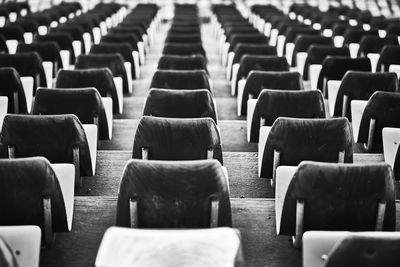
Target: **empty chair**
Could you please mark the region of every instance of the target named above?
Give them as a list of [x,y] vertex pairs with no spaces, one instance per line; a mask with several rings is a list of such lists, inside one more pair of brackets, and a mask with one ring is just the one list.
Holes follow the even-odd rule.
[[343,36],[343,44],[348,45],[350,50],[351,55],[353,58],[357,57],[358,52],[360,44],[359,44],[362,38],[366,36],[379,36],[379,34],[377,30],[372,30],[366,31],[362,28],[356,27],[352,28],[348,28],[345,32]]
[[207,67],[207,63],[205,57],[200,54],[196,55],[190,55],[186,56],[178,55],[165,55],[161,56],[158,62],[158,67],[156,68],[163,70],[196,70],[200,69],[205,70],[208,74]]
[[302,75],[304,80],[306,81],[310,80],[311,84],[311,89],[316,90],[317,88],[317,84],[320,71],[322,67],[322,63],[327,56],[343,56],[350,57],[350,53],[348,47],[341,47],[339,48],[334,46],[318,45],[311,45],[307,51],[307,57],[304,66]]
[[206,89],[212,92],[212,87],[209,78],[207,74],[204,70],[157,70],[154,74],[150,84],[150,88],[173,89]]
[[[14,68],[0,68],[0,79],[1,83],[0,90],[0,95],[7,97],[8,107],[5,111],[8,113],[28,113],[27,107],[28,105],[24,90],[23,83],[21,82],[21,78],[18,73]],[[29,100],[32,101],[32,96]]]
[[165,41],[165,43],[200,43],[202,42],[201,37],[201,35],[196,33],[188,34],[181,34],[169,33],[166,38]]
[[132,46],[127,43],[100,43],[102,44],[93,45],[90,50],[90,54],[112,54],[119,53],[123,57],[127,71],[131,68],[131,74],[133,78],[138,79],[140,75],[139,62],[139,56],[137,51],[133,50]]
[[32,52],[37,52],[43,61],[43,68],[45,72],[48,86],[52,86],[53,78],[55,78],[57,71],[63,67],[62,60],[60,55],[61,49],[56,42],[32,42],[34,43],[27,44],[23,43],[19,43],[17,49],[17,53]]
[[[9,114],[4,119],[0,139],[0,156],[3,158],[17,158],[37,156],[43,156],[53,163],[70,163],[74,164],[74,177],[76,187],[81,185],[81,176],[92,176],[94,172],[94,167],[91,161],[95,162],[96,154],[90,152],[89,147],[84,128],[77,117],[71,114],[61,115],[44,115],[40,116],[26,115],[17,115]],[[91,129],[86,127],[88,131]]]
[[132,93],[132,76],[129,68],[131,67],[124,63],[124,60],[120,54],[91,54],[87,55],[82,55],[78,57],[75,65],[75,69],[81,69],[102,68],[106,68],[110,69],[114,77],[119,77],[122,79],[123,93]]
[[9,24],[5,26],[0,28],[0,35],[4,37],[5,38],[7,47],[10,54],[14,54],[16,50],[17,45],[19,41],[24,41],[24,31],[22,27],[20,25],[16,24]]
[[287,50],[286,56],[290,65],[297,68],[300,73],[303,75],[305,62],[308,55],[307,52],[311,45],[318,45],[325,46],[333,45],[333,39],[329,37],[326,37],[318,35],[314,35],[300,34],[294,41],[293,45],[293,49]]
[[340,81],[343,77],[347,71],[351,70],[356,71],[360,71],[371,72],[371,66],[369,58],[353,58],[337,56],[328,56],[323,61],[321,70],[319,74],[318,83],[317,88],[322,91],[325,98],[329,97],[328,96],[328,82],[331,80]]
[[123,104],[123,99],[122,90],[118,90],[114,82],[112,72],[107,68],[97,68],[95,69],[71,70],[60,70],[57,76],[55,87],[58,88],[76,88],[93,87],[97,89],[102,97],[111,97],[112,101],[113,113],[122,113],[123,109],[122,102]]
[[276,168],[281,165],[297,166],[302,160],[311,160],[323,162],[340,162],[351,163],[353,160],[353,139],[350,122],[345,118],[323,119],[301,119],[280,117],[276,119],[269,131],[265,142],[259,142],[259,177],[272,179],[271,182],[273,186],[276,175]]
[[376,91],[370,98],[362,114],[358,136],[357,143],[363,146],[359,148],[362,152],[382,153],[383,149],[382,144],[382,132],[383,128],[388,127],[400,128],[400,121],[398,115],[400,111],[400,94],[396,92],[382,92]]
[[238,67],[239,69],[240,63],[239,65],[241,58],[246,54],[261,55],[277,55],[276,48],[267,44],[262,44],[242,43],[238,43],[235,47],[233,51],[228,54],[227,71],[227,79],[230,80],[232,75],[230,74],[235,73],[237,73]]
[[336,231],[309,231],[304,233],[303,238],[303,266],[314,266],[319,267],[328,266],[332,267],[345,266],[381,266],[396,267],[400,259],[397,252],[400,244],[400,235],[396,232],[358,232]]
[[[57,164],[52,164],[46,159],[42,157],[31,157],[33,158],[11,159],[0,159],[0,166],[1,200],[0,209],[3,215],[0,220],[0,226],[35,225],[41,228],[44,244],[51,244],[54,238],[54,232],[67,232],[71,230],[72,225],[74,197],[74,179],[65,174],[65,169],[74,169],[72,164],[64,164],[64,166],[57,166]],[[21,266],[31,266],[39,263],[39,247],[29,249],[36,249],[34,255],[37,258],[23,259],[25,250],[20,252],[21,260],[25,262]],[[34,230],[24,241],[26,245],[34,243],[40,245],[40,231]],[[22,226],[20,232],[27,231]]]
[[188,44],[184,43],[165,43],[162,53],[164,55],[195,55],[199,54],[205,56],[203,57],[207,59],[205,51],[202,45],[202,43],[192,43]]
[[[32,77],[32,81],[33,85],[31,90],[32,96],[35,94],[36,88],[40,86],[47,87],[46,76],[43,67],[42,60],[38,53],[34,52],[27,53],[20,53],[11,55],[7,54],[0,54],[0,67],[11,67],[15,68],[18,73],[21,77]],[[26,97],[29,98],[28,94],[26,94]]]
[[398,40],[396,36],[386,36],[385,38],[381,38],[378,36],[364,36],[360,41],[360,46],[358,52],[358,56],[366,56],[370,58],[372,66],[372,70],[373,72],[377,71],[376,69],[377,63],[379,59],[380,53],[383,47],[387,45],[393,45],[398,46],[399,44]]
[[216,108],[211,94],[207,89],[188,90],[158,89],[151,89],[147,97],[142,115],[149,116],[176,118],[194,118],[207,117],[211,118],[217,123],[217,119]]
[[[277,234],[282,235],[288,235],[293,236],[294,245],[298,248],[301,244],[303,233],[313,230],[340,231],[395,231],[395,195],[393,173],[389,165],[383,163],[377,164],[340,164],[309,162],[301,162],[297,169],[290,171],[292,175],[282,175],[277,180],[277,199],[276,216]],[[279,172],[284,174],[284,167],[280,167]]]
[[[321,92],[316,90],[308,91],[271,90],[264,89],[259,95],[257,99],[252,99],[248,101],[247,132],[247,138],[249,142],[259,142],[260,127],[265,126],[272,126],[275,120],[279,117],[306,118],[325,118],[325,112],[324,101]],[[266,137],[260,138],[261,139],[265,139]]]
[[[351,102],[354,100],[360,100],[367,101],[375,91],[386,91],[395,92],[399,91],[399,86],[397,77],[395,73],[373,73],[354,71],[348,71],[343,78],[341,82],[338,82],[337,96],[333,95],[333,99],[329,99],[329,106],[334,116],[339,116],[346,117],[352,122]],[[353,132],[354,130],[354,123],[353,125]]]
[[197,229],[187,230],[183,229],[175,230],[150,230],[132,229],[113,227],[106,231],[102,240],[96,259],[96,267],[107,266],[112,267],[121,266],[123,262],[127,261],[135,265],[146,266],[157,266],[166,265],[180,267],[188,265],[197,264],[200,266],[208,266],[212,265],[224,267],[231,267],[236,266],[235,263],[242,261],[241,256],[241,242],[238,230],[226,227],[207,229]]
[[45,35],[36,35],[34,39],[34,41],[41,42],[55,42],[59,45],[61,49],[60,53],[63,64],[63,68],[68,70],[71,64],[72,66],[75,62],[75,54],[74,49],[72,44],[73,42],[72,36],[68,33],[64,32],[53,32]]
[[239,88],[237,101],[238,113],[239,116],[247,114],[248,99],[255,99],[259,96],[260,92],[264,89],[291,90],[303,90],[304,87],[301,75],[297,72],[281,71],[256,71],[254,70],[249,72],[244,87]]
[[232,226],[231,210],[227,177],[220,163],[216,160],[176,161],[157,161],[132,159],[126,164],[121,180],[117,208],[116,225],[125,227],[140,228],[205,228],[227,226]]
[[238,95],[238,90],[239,92],[243,91],[246,79],[251,70],[268,71],[289,71],[289,66],[285,57],[273,56],[248,55],[244,55],[240,61],[240,66],[238,69],[237,73],[232,73],[231,88],[231,96]]
[[377,65],[376,71],[381,72],[389,71],[390,66],[393,65],[400,65],[400,46],[387,45],[382,48],[380,55]]
[[111,107],[107,112],[100,94],[95,88],[74,88],[72,89],[38,88],[33,107],[32,112],[33,115],[45,115],[68,114],[72,114],[76,115],[82,124],[95,124],[97,127],[97,135],[100,140],[106,140],[111,139],[112,119],[112,111]]
[[210,118],[182,119],[153,117],[143,116],[140,120],[136,132],[133,147],[133,158],[156,160],[187,160],[208,159],[213,158],[219,160],[222,164],[222,150],[220,134],[218,129],[214,120]]

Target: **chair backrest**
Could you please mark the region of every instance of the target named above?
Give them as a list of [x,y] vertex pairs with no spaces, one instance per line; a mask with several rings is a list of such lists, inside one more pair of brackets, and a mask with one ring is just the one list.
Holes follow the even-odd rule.
[[218,201],[217,221],[213,227],[232,225],[230,201],[229,196],[228,182],[219,162],[215,160],[177,161],[173,162],[167,161],[148,161],[133,159],[128,162],[124,170],[121,180],[117,208],[116,226],[132,227],[131,206],[133,201],[137,203],[136,215],[137,219],[134,227],[141,228],[207,228],[211,227],[212,200]]
[[205,58],[200,54],[198,55],[179,56],[177,55],[164,55],[160,57],[157,68],[161,70],[205,70],[208,74],[207,67],[207,62]]
[[162,53],[164,55],[193,55],[200,54],[207,58],[206,55],[205,51],[202,45],[202,43],[189,43],[191,44],[183,43],[165,43]]
[[20,25],[16,24],[9,24],[5,26],[0,28],[0,35],[4,36],[7,39],[11,39],[19,41],[24,41],[24,31],[23,29]]
[[[73,149],[79,148],[80,171],[83,176],[92,176],[92,170],[90,154],[84,130],[79,120],[76,116],[71,114],[61,115],[44,115],[40,116],[32,115],[17,115],[9,114],[5,116],[0,136],[0,156],[3,158],[15,157],[16,158],[38,156],[46,157],[51,163],[74,163],[73,158]],[[11,154],[10,147],[14,150],[14,155]]]
[[66,70],[60,70],[57,75],[55,86],[57,88],[76,88],[93,87],[97,89],[102,97],[110,96],[113,101],[113,112],[118,113],[120,104],[118,100],[116,89],[111,71],[107,68],[97,68],[95,69]]
[[194,118],[207,117],[211,118],[217,123],[217,117],[214,102],[211,94],[207,89],[189,90],[157,89],[151,89],[148,94],[144,108],[143,115],[148,116],[175,118]]
[[369,152],[383,153],[382,142],[382,129],[385,127],[389,127],[400,128],[400,119],[398,115],[400,111],[400,94],[397,92],[383,92],[377,91],[370,97],[362,115],[357,142],[367,144],[370,142]]
[[196,264],[203,266],[213,265],[223,267],[234,267],[236,262],[240,262],[241,248],[240,232],[236,229],[225,227],[206,229],[193,229],[189,230],[185,229],[171,230],[129,229],[125,227],[111,227],[105,232],[97,254],[95,266],[100,267],[114,267],[123,265],[125,261],[143,266],[160,266],[165,265],[179,267]]
[[[0,68],[0,79],[1,83],[0,88],[0,96],[7,96],[9,102],[8,106],[7,113],[27,113],[27,106],[24,89],[22,84],[18,72],[13,68],[9,67]],[[14,98],[14,93],[17,93],[17,98]]]
[[360,28],[350,28],[346,30],[344,34],[344,44],[356,43],[360,43],[360,40],[365,36],[379,36],[378,32],[377,30],[373,30],[365,31],[364,29]]
[[233,60],[233,64],[240,62],[241,59],[243,55],[247,54],[266,55],[277,55],[277,52],[275,47],[267,44],[263,44],[245,43],[237,43],[234,49],[234,53],[235,53]]
[[400,46],[392,45],[385,45],[382,49],[380,53],[380,57],[377,64],[377,71],[383,70],[384,71],[388,71],[391,64],[395,64],[400,65]]
[[360,41],[360,46],[358,52],[358,56],[367,56],[368,53],[380,53],[382,49],[385,45],[393,45],[398,46],[399,44],[397,36],[386,36],[385,38],[381,38],[378,36],[374,36],[366,35],[368,36],[363,36],[361,40]]
[[[250,134],[250,142],[258,142],[259,138],[259,130],[260,126],[272,126],[276,119],[280,117],[303,118],[325,118],[325,110],[323,97],[320,91],[315,90],[309,91],[299,91],[277,90],[266,90],[264,89],[258,97],[252,118]],[[265,125],[260,125],[260,120],[262,117],[265,121]]]
[[336,47],[332,45],[315,45],[313,44],[308,48],[307,53],[307,57],[305,63],[303,76],[305,80],[309,80],[309,66],[313,64],[322,64],[322,63],[327,56],[341,56],[350,57],[350,52],[348,47],[347,46],[341,47]]
[[292,59],[292,66],[296,66],[297,64],[297,58],[296,54],[300,52],[307,52],[309,48],[313,45],[321,45],[325,46],[333,45],[333,39],[329,37],[326,37],[318,35],[301,34],[297,36],[297,37],[294,41],[294,47]]
[[188,34],[183,34],[169,33],[166,38],[165,41],[167,43],[190,43],[198,43],[202,42],[201,36],[202,35],[198,33]]
[[238,43],[243,43],[264,44],[268,44],[269,38],[262,34],[258,33],[256,34],[233,34],[230,36],[230,40],[226,40],[228,41],[230,45],[229,47],[229,51],[234,51],[235,48]]
[[311,162],[301,162],[288,187],[283,205],[280,234],[287,235],[295,235],[296,225],[296,208],[298,201],[304,202],[303,232],[311,230],[348,231],[375,231],[377,226],[378,209],[379,203],[385,203],[385,208],[382,217],[383,221],[381,231],[395,231],[395,194],[393,172],[388,164],[335,164]]
[[326,85],[323,81],[334,80],[341,80],[347,71],[351,70],[356,71],[360,71],[371,72],[371,64],[369,58],[354,58],[338,56],[329,56],[324,59],[322,64],[322,68],[319,76],[317,88],[323,90]]
[[192,160],[212,158],[217,159],[222,163],[222,149],[219,131],[213,119],[209,118],[183,119],[165,118],[143,116],[140,120],[137,128],[134,140],[132,157],[140,159],[145,158],[143,150],[147,150],[147,158],[154,160]]
[[57,64],[57,70],[62,67],[62,63],[60,53],[61,49],[59,45],[55,42],[49,41],[51,42],[35,42],[28,44],[20,42],[17,47],[16,53],[27,52],[37,52],[42,59],[43,61],[47,61],[56,62]]
[[31,157],[33,158],[13,159],[1,159],[0,162],[0,207],[3,215],[0,219],[0,225],[36,225],[40,227],[43,233],[45,233],[44,211],[43,202],[43,198],[48,198],[51,202],[52,228],[53,232],[67,232],[68,230],[66,211],[63,195],[60,186],[59,182],[48,160],[42,157]]
[[33,88],[35,93],[37,87],[41,86],[46,87],[47,85],[46,78],[43,67],[41,58],[38,53],[34,52],[28,52],[30,53],[7,54],[0,54],[0,67],[14,67],[20,76],[29,76],[34,78],[34,86]]
[[[348,71],[344,76],[340,85],[335,104],[334,111],[334,116],[340,116],[345,115],[351,122],[351,118],[350,105],[352,100],[367,100],[371,97],[373,93],[377,91],[399,92],[399,85],[396,73],[372,73],[356,71]],[[347,114],[342,114],[344,97],[345,95],[347,98],[347,104],[345,108],[348,111]]]
[[341,240],[340,242],[336,243],[329,255],[324,266],[327,267],[352,266],[380,266],[395,267],[400,260],[400,256],[397,252],[400,247],[400,240],[399,236],[389,232],[366,232],[361,233],[353,233]]
[[125,62],[130,62],[132,66],[132,74],[134,74],[134,65],[132,53],[133,51],[133,47],[128,43],[101,43],[96,45],[92,45],[90,50],[90,54],[112,54],[119,53],[123,57]]
[[103,43],[128,43],[132,46],[133,50],[138,51],[138,49],[137,45],[138,41],[137,37],[133,34],[124,34],[110,33],[102,37],[100,41]]
[[211,90],[207,73],[203,70],[157,70],[154,74],[150,84],[150,88],[175,89],[206,89]]
[[247,77],[242,99],[242,110],[241,114],[247,114],[247,102],[251,95],[252,98],[257,98],[263,89],[291,90],[303,90],[304,88],[303,82],[300,73],[296,72],[284,71],[250,71]]
[[72,37],[69,33],[65,32],[50,32],[52,33],[48,33],[45,35],[36,35],[34,39],[34,41],[43,42],[55,42],[59,45],[62,50],[68,50],[70,53],[70,61],[73,65],[75,61],[75,55],[72,43],[73,41]]
[[240,65],[237,76],[239,81],[242,78],[246,78],[249,73],[253,70],[268,71],[289,71],[289,66],[285,57],[273,56],[251,55],[243,55],[240,61]]
[[124,93],[129,93],[129,87],[128,89],[129,84],[126,69],[124,64],[124,60],[120,54],[116,53],[114,54],[95,54],[81,55],[76,59],[75,69],[80,69],[103,68],[108,68],[112,73],[114,77],[121,77],[123,81],[123,89]]
[[297,166],[302,160],[313,160],[323,162],[337,162],[342,161],[350,164],[353,160],[353,135],[350,122],[345,118],[321,119],[302,119],[281,117],[276,119],[268,136],[262,160],[261,177],[272,177],[273,171],[274,151],[279,152],[280,156],[279,165]]
[[82,124],[98,124],[99,139],[104,140],[109,140],[108,128],[108,124],[105,111],[101,97],[98,91],[94,88],[68,88],[64,89],[56,88],[38,88],[31,114],[36,115],[47,115],[68,114],[72,114],[76,115]]

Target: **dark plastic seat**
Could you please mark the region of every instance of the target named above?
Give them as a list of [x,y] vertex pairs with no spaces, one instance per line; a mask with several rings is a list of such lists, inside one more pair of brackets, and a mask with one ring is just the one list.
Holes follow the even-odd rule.
[[137,44],[139,40],[138,39],[135,34],[125,34],[109,33],[101,38],[100,42],[103,43],[126,43],[130,44],[134,51],[138,51],[138,47]]
[[124,60],[120,54],[90,54],[88,55],[80,55],[77,59],[75,66],[75,69],[81,69],[104,68],[108,68],[112,73],[114,77],[121,77],[123,82],[123,93],[130,93],[132,88],[129,88],[130,84],[128,80],[126,69],[124,65]]
[[177,70],[157,70],[154,74],[149,88],[174,89],[206,89],[212,92],[209,81],[207,73],[203,70],[183,70],[185,71]]
[[105,111],[101,97],[98,91],[94,88],[65,89],[55,88],[38,88],[31,114],[36,115],[47,115],[70,114],[76,115],[82,124],[95,124],[98,128],[98,135],[100,140],[108,140],[109,138],[108,124]]
[[133,58],[132,53],[134,50],[132,46],[130,44],[126,43],[102,43],[97,45],[93,45],[90,50],[90,54],[112,54],[119,53],[123,58],[125,62],[127,62],[131,63],[131,74],[133,78],[137,78],[136,75],[134,59]]
[[281,71],[250,71],[247,77],[246,82],[243,93],[241,104],[241,114],[246,116],[247,112],[247,102],[249,98],[257,98],[263,89],[293,90],[303,90],[304,87],[301,75],[297,72]]
[[34,83],[33,92],[35,93],[36,88],[40,86],[47,87],[46,77],[44,71],[41,58],[38,53],[34,52],[30,52],[26,53],[21,53],[9,55],[10,54],[0,54],[0,67],[14,67],[20,76],[28,76],[33,77]]
[[165,43],[162,53],[164,55],[195,55],[199,54],[202,55],[207,59],[205,51],[202,45],[202,43],[191,44],[181,43]]
[[165,40],[166,43],[200,43],[202,42],[201,35],[196,33],[190,34],[177,34],[172,33],[168,34]]
[[369,58],[355,58],[336,56],[329,56],[324,59],[322,64],[322,68],[319,76],[317,88],[321,90],[326,98],[327,96],[326,83],[330,80],[342,80],[342,79],[346,72],[350,70],[357,71],[371,72],[371,64]]
[[351,126],[347,118],[319,119],[301,119],[280,117],[276,119],[268,136],[263,155],[260,177],[271,178],[275,179],[275,170],[272,164],[278,160],[280,165],[297,166],[302,160],[312,160],[322,162],[338,162],[353,163],[353,136]]
[[198,70],[200,69],[205,70],[208,74],[207,67],[207,63],[205,57],[200,54],[198,55],[179,56],[177,55],[165,55],[161,56],[158,62],[158,66],[157,68],[161,70]]
[[[143,228],[203,228],[227,226],[232,227],[231,208],[227,178],[224,173],[220,163],[216,160],[181,161],[174,162],[166,161],[154,161],[130,160],[125,167],[121,181],[118,199],[116,226]],[[136,206],[136,219],[132,217],[132,206]],[[214,209],[217,204],[218,210]]]
[[184,119],[166,118],[143,116],[140,120],[135,134],[132,158],[139,158],[137,159],[147,158],[151,160],[194,160],[212,158],[219,160],[222,165],[222,150],[219,132],[213,119],[209,118]]
[[291,62],[293,67],[298,65],[297,64],[297,53],[303,52],[307,52],[310,46],[313,45],[333,45],[333,39],[329,37],[319,36],[321,35],[315,35],[301,34],[295,39],[294,44],[294,48]]
[[348,47],[347,46],[339,48],[335,47],[336,46],[318,45],[312,45],[308,48],[307,53],[307,57],[305,63],[303,77],[304,80],[309,80],[309,69],[310,65],[315,64],[322,64],[322,63],[327,56],[339,56],[350,57],[350,52]]
[[[246,79],[251,70],[268,71],[289,71],[289,66],[287,61],[285,57],[273,56],[248,55],[244,55],[240,61],[240,66],[236,78],[236,83],[233,88],[236,96],[238,90],[237,86],[240,79]],[[235,77],[232,78],[235,79]]]
[[45,61],[49,61],[53,62],[53,77],[55,77],[58,70],[62,67],[62,63],[60,53],[61,49],[57,43],[55,42],[35,42],[28,44],[20,42],[17,47],[16,53],[33,52],[37,52],[44,62]]
[[[35,225],[41,228],[44,244],[48,245],[53,240],[53,232],[69,232],[65,205],[59,181],[48,160],[42,157],[30,157],[32,158],[14,159],[0,159],[0,210],[3,215],[0,219],[0,225]],[[51,207],[44,207],[44,203],[49,203]],[[50,224],[45,220],[50,216]]]
[[[304,232],[312,230],[343,231],[394,231],[396,222],[395,210],[395,190],[392,170],[388,164],[340,164],[309,162],[305,161],[300,164],[289,185],[284,200],[280,229],[278,229],[280,235],[287,235],[296,236],[296,242],[300,242]],[[382,213],[381,205],[385,206]],[[302,210],[304,215],[299,215]],[[302,229],[297,228],[300,224]]]
[[194,118],[207,117],[211,118],[217,123],[217,117],[214,102],[211,94],[207,89],[189,90],[154,89],[151,89],[148,94],[144,108],[143,115],[148,116],[175,118]]
[[79,120],[76,116],[71,114],[63,115],[43,115],[39,116],[33,115],[16,115],[10,114],[5,116],[0,137],[0,156],[3,158],[17,158],[37,156],[43,156],[53,163],[71,163],[75,165],[75,185],[79,187],[81,176],[93,176],[92,166],[89,148],[84,130]]
[[400,46],[389,45],[385,45],[382,49],[380,53],[380,57],[377,64],[377,71],[387,71],[389,70],[389,66],[394,64],[396,65],[400,65]]
[[397,92],[381,92],[377,91],[370,97],[362,115],[357,143],[364,144],[365,152],[374,153],[383,153],[382,140],[382,129],[385,127],[389,127],[400,128],[400,119],[398,115],[400,111],[400,94]]
[[361,39],[365,36],[379,36],[378,31],[376,30],[365,31],[365,30],[358,28],[350,28],[346,30],[344,34],[344,44],[356,43],[360,43]]
[[377,53],[379,54],[384,46],[389,45],[393,45],[398,46],[399,44],[398,40],[396,36],[388,36],[384,38],[380,38],[379,36],[364,36],[360,41],[360,46],[358,52],[358,56],[366,56],[370,53]]
[[235,48],[238,43],[243,43],[262,44],[268,44],[269,38],[261,34],[257,33],[259,34],[235,34],[231,35],[229,40],[226,41],[230,44],[229,47],[228,52],[234,51]]
[[354,71],[348,71],[343,78],[339,88],[335,104],[334,116],[338,116],[347,117],[351,122],[351,118],[350,105],[352,100],[367,100],[371,97],[373,93],[377,91],[399,92],[399,86],[397,76],[395,73],[373,73]]
[[27,104],[23,87],[18,72],[13,68],[4,67],[6,68],[0,68],[0,79],[1,83],[0,88],[0,96],[8,96],[8,106],[7,113],[27,113]]
[[84,34],[84,30],[82,26],[81,25],[73,24],[62,24],[55,28],[50,28],[50,33],[55,32],[62,32],[70,34],[73,40],[76,41],[80,41],[81,43],[81,51],[84,55],[86,53],[83,36]]
[[356,233],[344,238],[333,248],[326,262],[325,266],[328,267],[353,266],[379,266],[396,267],[400,259],[398,252],[397,254],[400,244],[399,237],[385,231],[384,235],[373,235],[373,233],[360,234]]
[[5,26],[0,28],[0,35],[2,35],[5,39],[10,40],[24,41],[24,31],[22,27],[16,24],[9,24]]
[[237,43],[234,52],[233,64],[240,62],[241,58],[246,54],[263,55],[277,55],[277,52],[275,47],[267,44],[263,44],[243,43]]
[[[280,117],[303,118],[325,118],[325,110],[324,101],[321,92],[316,90],[308,91],[269,90],[264,89],[258,97],[250,125],[250,142],[259,142],[259,130],[260,126],[272,126],[276,119]],[[263,119],[263,125],[261,125],[261,119]]]
[[111,97],[113,102],[113,113],[119,113],[119,102],[117,93],[113,79],[113,76],[110,70],[106,68],[100,68],[98,69],[69,70],[60,70],[57,75],[56,82],[55,84],[56,88],[76,88],[93,87],[97,89],[102,97]]
[[[52,32],[45,35],[36,35],[34,39],[34,41],[41,42],[55,42],[60,46],[61,50],[68,50],[70,53],[70,64],[74,64],[75,62],[75,55],[72,43],[73,41],[72,37],[69,33],[63,32]],[[64,66],[65,69],[68,66]]]

